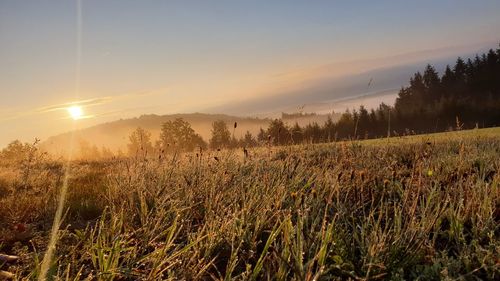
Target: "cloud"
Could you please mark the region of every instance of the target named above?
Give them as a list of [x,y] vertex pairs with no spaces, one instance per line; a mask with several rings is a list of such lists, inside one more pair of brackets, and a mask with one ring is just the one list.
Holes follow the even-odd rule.
[[113,97],[102,97],[100,98],[96,98],[76,101],[64,103],[53,105],[43,107],[36,110],[36,113],[45,113],[60,110],[65,110],[69,107],[75,105],[86,107],[101,105],[111,102],[113,99]]
[[[94,98],[71,101],[63,103],[54,104],[41,107],[29,110],[17,110],[0,109],[0,122],[8,121],[30,116],[52,112],[62,110],[67,110],[68,107],[76,105],[86,108],[90,107],[103,105],[108,104],[121,100],[140,98],[147,96],[155,95],[164,93],[168,88],[163,88],[155,90],[138,92],[136,93],[129,93],[120,95],[99,97]],[[88,115],[81,119],[87,119],[97,117],[107,113]],[[121,109],[120,112],[124,112]]]

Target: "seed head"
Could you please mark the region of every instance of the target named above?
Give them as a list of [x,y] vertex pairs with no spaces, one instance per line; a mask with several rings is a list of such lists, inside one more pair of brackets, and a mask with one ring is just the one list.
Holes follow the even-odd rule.
[[388,179],[384,179],[384,183],[383,181],[384,185],[384,187],[387,187],[390,181]]

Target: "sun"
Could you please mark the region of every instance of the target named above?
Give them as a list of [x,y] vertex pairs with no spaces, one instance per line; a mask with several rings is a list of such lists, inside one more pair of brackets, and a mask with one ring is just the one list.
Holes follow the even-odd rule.
[[83,111],[81,107],[76,105],[74,106],[68,107],[67,110],[70,115],[72,119],[77,120],[82,118],[83,116]]

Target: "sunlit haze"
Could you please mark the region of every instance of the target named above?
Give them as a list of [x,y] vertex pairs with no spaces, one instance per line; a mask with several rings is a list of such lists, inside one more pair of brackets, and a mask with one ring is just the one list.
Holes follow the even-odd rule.
[[[15,139],[30,141],[35,137],[44,138],[71,130],[74,120],[78,129],[101,123],[148,114],[164,114],[201,112],[251,116],[271,114],[306,104],[310,111],[342,110],[345,105],[335,104],[338,100],[386,91],[393,91],[400,88],[408,80],[386,81],[372,79],[379,70],[399,66],[413,74],[422,64],[453,62],[457,56],[468,55],[498,46],[500,23],[500,1],[206,1],[81,1],[81,46],[77,39],[78,26],[76,1],[0,1],[0,148]],[[351,90],[350,81],[364,85],[373,80],[373,88],[360,91]],[[79,95],[75,95],[75,78],[79,72]],[[368,71],[376,71],[364,76],[355,76]],[[313,107],[318,103],[328,104],[322,107]],[[77,59],[78,47],[81,51],[81,58]]]

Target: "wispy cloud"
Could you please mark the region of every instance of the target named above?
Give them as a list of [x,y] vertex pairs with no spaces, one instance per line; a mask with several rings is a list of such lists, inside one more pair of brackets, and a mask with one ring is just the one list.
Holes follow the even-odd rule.
[[[148,109],[160,108],[158,107],[160,106],[142,106],[138,107],[131,107],[118,110],[113,110],[94,114],[90,114],[79,117],[79,119],[87,119],[104,117],[109,116],[114,116],[119,115],[123,113],[129,113],[133,111]],[[69,116],[65,116],[65,117],[60,118],[57,120],[68,120],[73,118]]]
[[[165,88],[149,91],[111,96],[98,97],[94,98],[71,101],[50,105],[28,110],[18,110],[0,109],[0,122],[13,120],[25,117],[57,111],[65,110],[69,107],[77,105],[86,108],[108,104],[122,100],[141,98],[148,96],[165,93],[167,89]],[[124,110],[119,110],[98,114],[91,114],[83,116],[79,119],[86,119],[104,116],[112,112],[124,112]],[[67,119],[66,117],[60,119]]]
[[102,105],[111,102],[113,99],[113,97],[104,97],[100,98],[96,98],[76,101],[64,103],[53,105],[42,107],[35,110],[36,113],[45,113],[60,110],[66,110],[68,107],[76,105],[83,107],[89,107],[98,105]]

